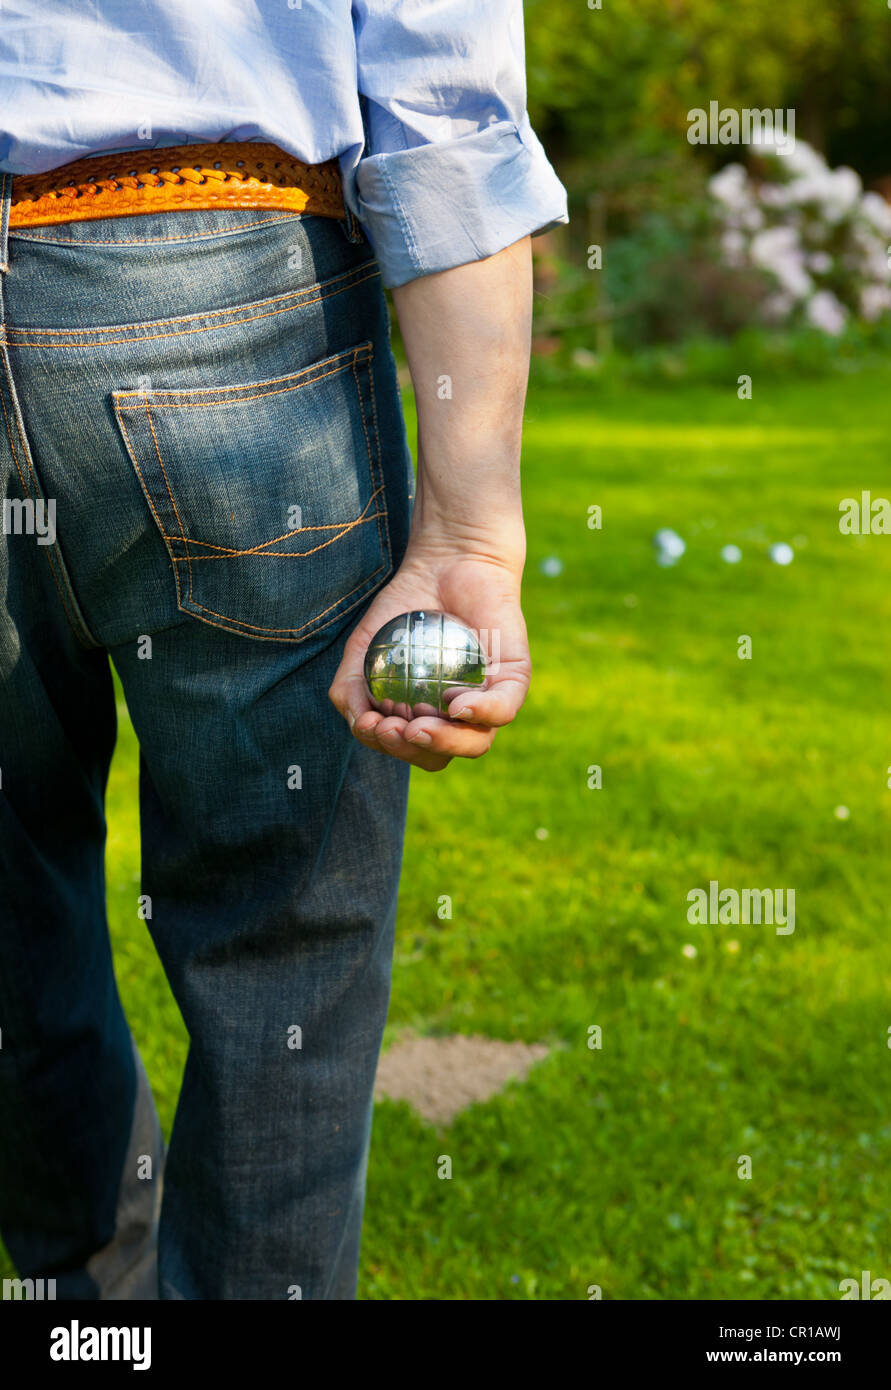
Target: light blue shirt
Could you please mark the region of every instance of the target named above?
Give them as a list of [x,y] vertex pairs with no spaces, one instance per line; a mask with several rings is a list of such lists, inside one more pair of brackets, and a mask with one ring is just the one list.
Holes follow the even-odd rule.
[[567,220],[566,194],[529,123],[526,104],[522,0],[258,0],[3,0],[0,9],[0,170],[15,174],[44,172],[82,156],[131,148],[220,141],[269,140],[309,164],[339,159],[347,204],[364,226],[390,286],[493,254],[526,235]]

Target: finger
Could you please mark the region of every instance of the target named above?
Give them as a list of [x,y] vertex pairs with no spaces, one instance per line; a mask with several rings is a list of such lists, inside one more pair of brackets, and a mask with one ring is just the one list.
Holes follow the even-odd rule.
[[372,707],[364,676],[364,663],[366,650],[375,630],[373,622],[369,623],[369,613],[365,613],[362,620],[352,632],[346,641],[339,665],[329,690],[329,698],[342,715],[352,724],[360,715]]
[[501,727],[512,722],[525,700],[529,683],[527,675],[505,675],[490,679],[487,688],[461,691],[449,704],[448,717],[450,721],[466,721],[491,728]]
[[357,735],[361,733],[370,735],[373,734],[377,727],[384,717],[383,714],[377,711],[372,708],[358,716],[353,728],[353,733]]
[[393,732],[378,728],[377,733],[382,742],[389,740],[392,744],[397,736],[402,742],[412,746],[428,748],[437,753],[466,758],[477,758],[486,753],[494,741],[496,731],[485,727],[466,724],[462,721],[455,724],[439,718],[421,717],[404,723],[404,727]]
[[476,758],[486,752],[494,740],[494,731],[463,726],[453,727],[442,719],[425,717],[410,722],[395,716],[382,717],[372,730],[367,728],[372,716],[366,716],[354,729],[354,734],[370,735],[383,750],[408,758],[410,750],[429,752],[436,755]]
[[329,698],[341,714],[353,726],[358,718],[373,708],[369,696],[362,672],[351,674],[341,665],[328,692]]
[[397,731],[391,731],[390,736],[378,739],[376,728],[367,729],[357,722],[353,730],[354,737],[365,746],[416,766],[425,771],[439,771],[446,767],[451,760],[451,755],[436,752],[425,746],[409,743],[399,736]]

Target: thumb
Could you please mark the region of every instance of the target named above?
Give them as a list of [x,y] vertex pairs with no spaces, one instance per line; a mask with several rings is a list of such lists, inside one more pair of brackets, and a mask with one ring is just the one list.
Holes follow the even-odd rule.
[[366,686],[364,674],[365,653],[376,629],[373,622],[368,623],[369,611],[349,636],[340,663],[328,692],[329,698],[337,709],[349,721],[351,729],[360,715],[373,708]]

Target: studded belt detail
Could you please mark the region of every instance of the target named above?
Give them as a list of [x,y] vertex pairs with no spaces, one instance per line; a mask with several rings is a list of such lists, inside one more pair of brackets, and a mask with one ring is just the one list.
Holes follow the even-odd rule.
[[224,142],[181,146],[78,159],[44,174],[13,177],[9,229],[170,210],[192,210],[232,207],[279,209],[342,219],[346,218],[338,161],[308,166],[273,144],[256,142]]

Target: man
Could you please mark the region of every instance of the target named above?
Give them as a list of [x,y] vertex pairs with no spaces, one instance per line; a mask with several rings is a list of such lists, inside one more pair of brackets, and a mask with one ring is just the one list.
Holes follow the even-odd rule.
[[[530,235],[566,219],[565,196],[526,118],[521,4],[409,0],[223,0],[193,9],[170,0],[8,0],[0,26],[0,138],[3,328],[3,606],[0,615],[0,1031],[0,1232],[22,1276],[55,1278],[58,1298],[270,1299],[354,1297],[374,1076],[386,1011],[409,764],[431,770],[484,753],[523,703],[530,671],[519,593],[524,551],[518,464],[530,334]],[[188,1029],[191,1047],[166,1160],[151,1095],[117,997],[105,918],[103,797],[116,726],[109,657],[119,672],[139,742],[143,877],[133,911],[147,922]],[[372,707],[362,678],[365,647],[385,620],[414,609],[443,609],[500,636],[499,668],[488,689],[455,699],[446,719],[384,717]],[[419,411],[417,495],[401,416],[382,285],[392,287]]]

